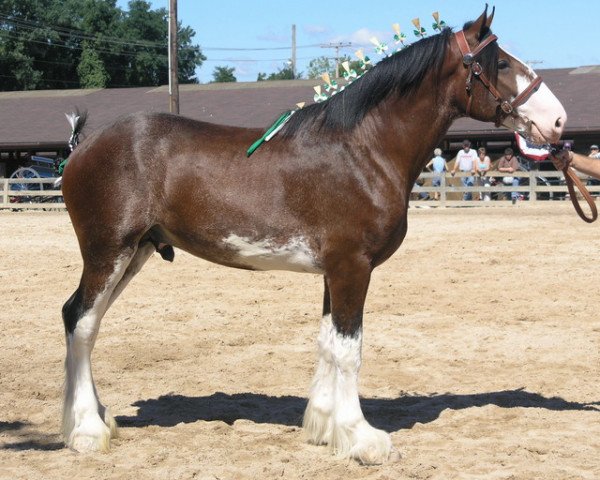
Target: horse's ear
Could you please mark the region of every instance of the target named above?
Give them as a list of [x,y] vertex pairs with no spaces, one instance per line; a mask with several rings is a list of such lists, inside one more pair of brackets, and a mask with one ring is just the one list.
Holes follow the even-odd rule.
[[490,29],[494,17],[495,11],[495,6],[493,6],[491,14],[488,16],[486,21],[485,24],[488,29]]
[[495,7],[490,17],[487,16],[488,3],[486,3],[485,9],[478,19],[472,22],[465,25],[464,31],[466,36],[471,38],[478,43],[485,35],[489,30],[489,26],[493,18]]

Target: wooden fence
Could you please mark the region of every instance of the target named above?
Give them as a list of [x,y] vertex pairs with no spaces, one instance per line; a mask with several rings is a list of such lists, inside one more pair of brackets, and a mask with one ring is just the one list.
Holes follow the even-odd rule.
[[[418,182],[424,185],[413,187],[411,204],[447,207],[460,206],[495,206],[510,203],[510,192],[518,192],[527,202],[535,202],[545,200],[562,200],[568,192],[562,172],[552,171],[531,171],[529,172],[516,172],[510,175],[520,179],[520,186],[504,185],[502,179],[507,173],[489,172],[488,177],[497,179],[496,186],[482,186],[479,177],[474,177],[475,185],[471,187],[463,187],[460,177],[471,176],[465,173],[457,173],[454,177],[447,173],[441,177],[441,184],[438,188],[431,185],[434,173],[422,173]],[[11,179],[0,179],[1,190],[0,209],[20,210],[25,209],[65,209],[61,191],[52,188],[56,178],[35,178],[27,179],[21,178]],[[600,195],[600,185],[587,186],[592,195]],[[422,193],[433,199],[435,193],[439,193],[439,200],[426,200],[419,198]],[[467,192],[471,194],[474,201],[463,200],[462,195]],[[483,197],[490,196],[492,201],[479,201],[480,193]],[[497,199],[506,195],[507,199]],[[589,177],[583,177],[584,183]]]
[[[568,193],[563,173],[558,171],[539,171],[517,172],[510,174],[504,172],[492,171],[486,176],[487,180],[474,176],[474,186],[466,187],[462,185],[461,177],[470,177],[469,173],[457,172],[455,176],[447,173],[440,178],[440,187],[431,187],[431,179],[436,175],[432,173],[421,173],[418,183],[423,183],[422,187],[415,184],[411,196],[411,204],[425,204],[444,207],[476,205],[481,206],[496,206],[511,203],[511,192],[519,193],[520,198],[528,202],[555,200],[564,200]],[[520,186],[507,185],[503,183],[503,178],[508,176],[519,178]],[[600,181],[598,185],[587,185],[588,189],[592,195],[600,195]],[[426,194],[429,198],[433,198],[435,193],[439,194],[439,200],[421,200],[421,194]],[[584,184],[594,179],[587,176],[580,176]],[[471,193],[472,200],[463,200],[463,193]],[[489,198],[491,201],[479,201],[480,197]],[[491,183],[496,183],[492,186],[483,186]],[[493,178],[495,182],[489,182]]]
[[0,209],[10,209],[14,210],[33,209],[66,209],[62,196],[61,190],[53,188],[53,185],[57,179],[55,178],[15,178],[11,179],[5,178],[0,180],[0,185],[2,186],[1,195]]

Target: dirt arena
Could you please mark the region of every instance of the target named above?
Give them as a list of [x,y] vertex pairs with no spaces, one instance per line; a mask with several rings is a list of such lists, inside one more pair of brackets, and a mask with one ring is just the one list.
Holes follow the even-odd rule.
[[462,209],[411,209],[407,239],[396,255],[374,273],[366,308],[361,389],[364,414],[375,426],[388,430],[402,458],[397,462],[368,468],[330,455],[326,448],[304,444],[300,424],[315,360],[322,295],[322,277],[282,272],[251,273],[212,265],[178,251],[173,265],[154,255],[103,320],[93,357],[95,378],[102,401],[110,407],[120,426],[120,435],[109,454],[78,454],[64,448],[59,435],[64,339],[60,308],[77,285],[81,264],[77,244],[66,212],[0,212],[2,262],[0,266],[0,479],[274,479],[600,479],[600,223],[587,225],[577,217],[571,205],[563,202],[550,205]]

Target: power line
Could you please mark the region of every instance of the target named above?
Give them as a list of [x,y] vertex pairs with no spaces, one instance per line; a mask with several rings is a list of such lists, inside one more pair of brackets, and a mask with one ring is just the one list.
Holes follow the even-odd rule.
[[[5,14],[0,12],[0,19],[4,18],[5,22],[13,24],[29,30],[35,30],[41,28],[53,30],[56,33],[64,35],[68,34],[78,39],[118,44],[129,46],[136,46],[152,48],[162,48],[166,49],[168,47],[167,43],[160,42],[140,41],[126,41],[117,37],[105,36],[96,36],[90,35],[82,31],[38,22],[11,18]],[[291,46],[273,47],[207,47],[197,46],[203,51],[267,51],[290,50]],[[321,44],[309,44],[296,46],[297,49],[315,48],[321,46]],[[180,49],[191,49],[196,48],[196,46],[185,46]]]
[[[7,31],[6,33],[12,38],[16,38],[22,41],[27,42],[43,45],[47,47],[58,47],[65,48],[73,50],[79,50],[83,51],[84,49],[88,48],[95,51],[99,53],[104,53],[119,56],[123,55],[125,56],[136,57],[139,52],[134,53],[132,52],[117,52],[99,48],[97,47],[83,47],[74,45],[70,45],[63,41],[61,43],[57,42],[49,41],[43,41],[25,38],[17,32]],[[161,58],[166,58],[166,55],[157,54],[156,57]]]
[[152,48],[167,48],[167,43],[161,42],[156,42],[133,40],[129,41],[116,37],[91,35],[81,31],[33,21],[11,18],[0,12],[0,19],[7,23],[11,23],[15,26],[33,31],[37,29],[48,29],[60,35],[68,35],[81,40],[90,40],[132,46],[138,46]]

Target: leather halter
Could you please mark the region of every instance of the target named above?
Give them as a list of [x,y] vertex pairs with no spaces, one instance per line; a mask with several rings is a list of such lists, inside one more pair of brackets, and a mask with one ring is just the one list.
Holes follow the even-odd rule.
[[528,86],[525,90],[518,95],[512,102],[503,99],[501,94],[491,82],[483,71],[481,64],[475,60],[476,56],[488,45],[497,40],[497,35],[491,34],[487,37],[472,51],[465,37],[464,31],[455,32],[455,37],[463,58],[463,63],[470,71],[467,78],[466,89],[468,97],[466,111],[466,115],[469,116],[472,102],[472,80],[473,76],[479,79],[494,98],[498,102],[499,106],[497,113],[496,126],[500,126],[503,120],[508,116],[520,117],[526,124],[530,122],[515,111],[519,106],[526,102],[529,98],[539,87],[542,81],[541,77],[537,76]]

